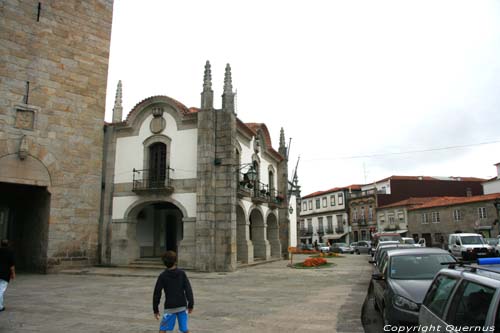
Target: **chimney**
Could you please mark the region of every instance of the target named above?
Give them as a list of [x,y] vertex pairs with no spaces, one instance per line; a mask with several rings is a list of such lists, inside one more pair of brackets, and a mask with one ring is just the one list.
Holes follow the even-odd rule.
[[467,197],[471,197],[472,196],[472,192],[471,188],[466,188],[466,195]]

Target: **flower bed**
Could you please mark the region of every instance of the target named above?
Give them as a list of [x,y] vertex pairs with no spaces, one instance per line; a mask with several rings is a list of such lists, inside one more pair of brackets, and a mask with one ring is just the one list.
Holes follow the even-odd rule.
[[312,258],[329,258],[340,257],[344,257],[338,253],[335,253],[331,252],[329,253],[319,253],[318,255],[314,255],[310,257]]
[[328,262],[326,259],[320,257],[312,258],[311,257],[306,259],[301,263],[298,263],[293,266],[296,268],[319,268],[332,266],[334,264]]

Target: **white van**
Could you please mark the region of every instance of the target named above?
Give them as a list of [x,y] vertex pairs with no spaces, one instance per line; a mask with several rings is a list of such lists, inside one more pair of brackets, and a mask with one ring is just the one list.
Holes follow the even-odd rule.
[[448,242],[448,249],[451,254],[458,258],[462,258],[462,260],[474,260],[480,257],[491,257],[495,256],[495,249],[484,241],[482,235],[473,233],[459,233],[455,234],[450,234]]

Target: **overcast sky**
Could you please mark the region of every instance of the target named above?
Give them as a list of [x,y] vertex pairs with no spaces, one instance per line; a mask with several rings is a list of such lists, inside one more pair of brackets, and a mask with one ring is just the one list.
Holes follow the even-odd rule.
[[122,79],[124,116],[141,100],[154,95],[167,95],[190,107],[199,107],[205,60],[211,61],[215,106],[220,108],[225,64],[232,64],[233,86],[237,91],[237,113],[242,122],[265,122],[270,131],[274,147],[278,148],[280,127],[284,127],[286,139],[292,137],[289,164],[290,175],[300,154],[298,173],[303,195],[333,187],[372,182],[392,175],[467,176],[490,178],[497,174],[493,164],[500,161],[500,1],[476,0],[425,1],[285,0],[221,1],[115,0],[107,92],[106,120],[110,122],[117,81]]

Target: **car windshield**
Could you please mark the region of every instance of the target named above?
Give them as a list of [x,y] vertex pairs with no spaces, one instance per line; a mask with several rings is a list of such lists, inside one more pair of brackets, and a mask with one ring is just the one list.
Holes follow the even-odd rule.
[[449,262],[454,262],[455,260],[450,254],[413,254],[411,255],[404,255],[394,256],[391,258],[390,271],[390,278],[394,279],[411,280],[432,279],[438,271],[442,269],[443,265],[440,263]]
[[415,240],[411,238],[407,238],[409,239],[404,239],[403,242],[405,244],[415,244]]
[[460,237],[463,245],[482,244],[484,244],[483,238],[480,236],[462,236]]
[[387,236],[380,236],[379,240],[380,242],[389,241],[399,241],[401,240],[401,236],[397,235],[392,235],[394,236],[385,235]]
[[340,247],[346,247],[349,246],[345,243],[337,243],[337,246]]

